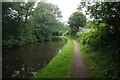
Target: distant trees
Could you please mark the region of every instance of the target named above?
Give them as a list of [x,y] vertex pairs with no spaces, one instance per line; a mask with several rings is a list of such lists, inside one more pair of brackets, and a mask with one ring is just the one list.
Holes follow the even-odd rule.
[[86,21],[86,17],[83,13],[76,11],[78,12],[74,12],[69,18],[69,22],[68,20],[69,27],[71,28],[73,34],[75,34],[79,31],[79,27],[84,27],[84,25]]

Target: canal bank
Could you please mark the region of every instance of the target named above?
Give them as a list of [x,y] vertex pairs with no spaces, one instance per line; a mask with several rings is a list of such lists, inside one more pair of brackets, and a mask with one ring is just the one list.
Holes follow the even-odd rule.
[[71,67],[71,63],[73,56],[73,49],[74,45],[73,47],[73,41],[71,39],[67,38],[67,43],[56,56],[52,59],[48,65],[41,70],[38,71],[34,78],[71,78],[71,72],[72,74]]

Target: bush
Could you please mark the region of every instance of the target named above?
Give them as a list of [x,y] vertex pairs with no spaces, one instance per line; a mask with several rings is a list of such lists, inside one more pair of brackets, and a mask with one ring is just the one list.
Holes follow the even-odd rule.
[[119,64],[120,57],[120,53],[119,55],[120,50],[119,45],[120,44],[119,40],[120,42],[119,33],[118,34],[114,33],[113,29],[109,27],[107,27],[103,24],[102,23],[100,24],[94,24],[97,25],[92,27],[95,27],[91,29],[87,32],[81,32],[77,33],[77,39],[80,43],[81,50],[83,53],[83,55],[90,68],[91,73],[93,78],[107,78],[120,79],[120,75],[119,77],[120,71],[120,67],[119,69],[120,63]]

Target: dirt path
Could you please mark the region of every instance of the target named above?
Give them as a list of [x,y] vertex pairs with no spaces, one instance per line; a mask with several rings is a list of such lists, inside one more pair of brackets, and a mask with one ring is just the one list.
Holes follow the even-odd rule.
[[72,78],[90,78],[87,66],[86,66],[81,54],[81,52],[80,52],[78,44],[77,45],[76,41],[74,41],[74,55],[72,63],[72,70],[73,68]]

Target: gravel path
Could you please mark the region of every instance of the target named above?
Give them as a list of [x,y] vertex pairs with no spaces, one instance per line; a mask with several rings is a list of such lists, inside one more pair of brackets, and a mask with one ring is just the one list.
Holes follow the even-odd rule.
[[76,41],[74,41],[74,55],[72,63],[72,70],[73,68],[72,78],[90,78],[88,69],[82,57],[81,53],[79,49],[79,47]]

